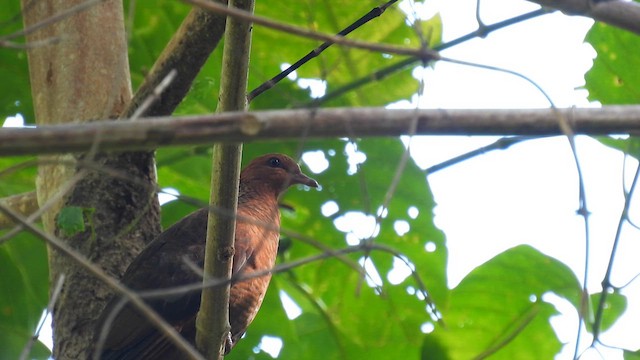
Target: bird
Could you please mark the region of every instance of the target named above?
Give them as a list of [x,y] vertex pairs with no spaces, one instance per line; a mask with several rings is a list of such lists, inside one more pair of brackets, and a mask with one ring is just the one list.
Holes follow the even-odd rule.
[[[241,338],[258,312],[270,281],[271,274],[243,280],[241,275],[270,269],[274,266],[278,248],[280,220],[279,201],[281,195],[292,185],[299,184],[317,188],[319,183],[302,172],[298,164],[289,156],[282,154],[266,154],[251,161],[240,173],[235,239],[229,306],[230,333],[225,343],[224,354],[228,354]],[[201,282],[202,278],[194,269],[193,264],[203,267],[207,226],[208,208],[202,208],[188,215],[167,229],[145,247],[126,270],[121,280],[124,285],[135,291],[154,290]],[[103,328],[108,331],[98,358],[104,360],[185,359],[186,355],[168,338],[130,304],[125,305],[112,320],[108,319],[121,299],[114,295],[97,320],[96,345]],[[191,343],[195,344],[195,320],[200,304],[201,290],[176,295],[145,299],[145,302]]]

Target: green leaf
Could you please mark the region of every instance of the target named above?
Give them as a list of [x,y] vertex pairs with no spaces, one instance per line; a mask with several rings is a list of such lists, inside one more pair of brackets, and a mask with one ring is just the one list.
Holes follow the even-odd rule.
[[634,33],[611,26],[601,22],[596,22],[586,36],[586,41],[591,44],[597,53],[592,68],[585,74],[586,87],[589,92],[589,100],[599,101],[603,104],[640,104],[640,74],[637,70],[637,65],[640,61],[640,54],[628,50],[640,48],[640,37]]
[[[0,357],[8,359],[17,359],[28,340],[33,336],[37,324],[47,303],[48,273],[46,247],[41,241],[26,233],[20,233],[7,242],[0,246],[0,273],[2,277],[0,284],[0,308],[0,331],[3,335],[0,338]],[[41,343],[37,342],[31,353],[31,358],[44,359],[48,357],[49,352]]]
[[448,350],[440,341],[439,337],[429,336],[425,336],[421,351],[421,359],[426,360],[449,360]]
[[640,351],[634,351],[624,350],[623,352],[623,356],[624,360],[640,360]]
[[617,139],[609,137],[601,137],[597,138],[601,143],[605,145],[621,151],[637,159],[640,159],[640,138],[633,136],[631,136],[625,139]]
[[[468,359],[489,356],[493,359],[541,359],[552,358],[560,349],[561,345],[549,323],[549,317],[556,314],[555,308],[541,299],[546,292],[552,292],[568,300],[578,309],[581,287],[574,274],[567,266],[529,246],[521,245],[506,251],[473,270],[451,293],[449,308],[443,309],[444,328],[438,328],[427,336],[429,343],[438,343],[447,348],[450,359]],[[425,359],[430,354],[422,354]]]
[[427,47],[433,48],[441,43],[442,35],[442,19],[439,13],[426,20],[419,20],[418,22],[421,30],[422,36],[426,42]]
[[85,230],[85,225],[83,213],[83,208],[74,206],[68,206],[62,208],[59,213],[56,219],[57,227],[61,229],[66,236],[71,236]]
[[[612,293],[608,293],[605,300],[602,319],[599,325],[599,330],[603,332],[609,329],[620,317],[626,310],[627,306],[627,297],[617,292]],[[597,313],[602,293],[598,293],[590,295],[590,303],[592,308],[592,312],[594,315]],[[593,332],[594,321],[588,321],[587,324],[589,331]]]
[[37,171],[36,163],[32,157],[0,157],[0,172],[2,172],[2,176],[0,176],[0,197],[4,197],[34,190],[35,188],[35,179]]
[[[6,117],[18,114],[22,114],[26,122],[33,124],[34,119],[26,51],[9,48],[10,47],[0,46],[0,88],[0,106],[0,125]],[[4,2],[0,13],[0,34],[3,36],[22,30],[23,24],[20,5],[20,1],[10,1]],[[22,45],[22,37],[10,40]]]

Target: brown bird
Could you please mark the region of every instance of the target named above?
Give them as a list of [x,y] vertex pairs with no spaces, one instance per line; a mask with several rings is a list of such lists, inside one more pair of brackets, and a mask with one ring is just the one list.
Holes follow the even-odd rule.
[[[317,188],[318,183],[302,173],[297,163],[288,156],[280,154],[268,154],[255,159],[241,172],[240,179],[232,276],[270,269],[274,266],[278,246],[280,218],[278,200],[290,185],[301,184]],[[140,291],[173,287],[202,281],[200,275],[194,272],[192,264],[203,267],[208,209],[203,208],[187,216],[163,232],[142,251],[125,272],[121,281],[131,289]],[[187,357],[173,343],[131,305],[127,305],[117,315],[109,327],[100,358],[106,360],[181,359]],[[271,275],[232,282],[230,292],[229,316],[231,332],[225,346],[225,354],[229,352],[245,332],[257,313],[266,292]],[[195,342],[195,320],[200,304],[201,291],[144,300],[191,343]],[[116,306],[120,299],[117,295],[107,306],[98,321],[97,338],[105,322]]]

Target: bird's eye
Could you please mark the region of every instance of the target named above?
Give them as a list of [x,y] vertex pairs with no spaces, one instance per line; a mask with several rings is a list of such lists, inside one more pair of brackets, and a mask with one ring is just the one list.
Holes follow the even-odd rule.
[[276,158],[277,157],[273,157],[269,159],[269,166],[276,168],[281,166],[281,162],[280,159]]

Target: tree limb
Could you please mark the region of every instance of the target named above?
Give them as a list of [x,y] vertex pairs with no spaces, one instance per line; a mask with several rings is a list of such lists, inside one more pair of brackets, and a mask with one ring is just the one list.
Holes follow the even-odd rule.
[[[130,117],[145,99],[152,95],[154,90],[173,69],[177,71],[177,76],[162,94],[160,101],[156,101],[144,112],[144,116],[157,116],[170,115],[186,95],[190,88],[193,81],[208,58],[219,42],[224,32],[226,16],[214,13],[194,7],[190,12],[154,64],[149,74],[136,92],[121,117]],[[211,0],[221,4],[226,5],[226,1],[218,0]]]
[[[350,136],[363,137],[408,135],[412,119],[419,118],[415,135],[564,135],[559,126],[557,113],[550,109],[495,109],[483,110],[461,109],[454,110],[434,109],[402,110],[378,108],[336,108],[313,110],[282,110],[250,112],[236,112],[196,116],[155,118],[144,121],[128,122],[99,121],[83,124],[67,124],[34,128],[0,128],[0,156],[49,154],[86,151],[95,145],[98,151],[116,151],[151,149],[172,145],[226,143],[267,140],[299,139],[302,133],[311,138],[344,137]],[[599,135],[616,134],[634,134],[640,132],[640,105],[606,106],[601,108],[557,109],[559,113],[567,118],[575,134]]]
[[599,21],[630,31],[640,35],[640,4],[633,1],[614,0],[606,1],[578,0],[528,0],[542,6],[557,9],[569,15],[580,15],[589,17],[597,21]]

